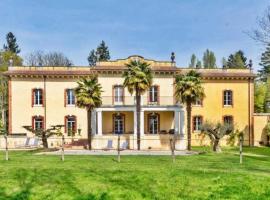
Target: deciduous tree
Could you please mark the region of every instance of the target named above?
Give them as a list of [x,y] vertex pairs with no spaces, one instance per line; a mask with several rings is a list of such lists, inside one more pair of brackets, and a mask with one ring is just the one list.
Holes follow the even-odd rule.
[[214,54],[215,53],[207,49],[204,53],[203,58],[203,64],[204,68],[216,68],[216,58]]

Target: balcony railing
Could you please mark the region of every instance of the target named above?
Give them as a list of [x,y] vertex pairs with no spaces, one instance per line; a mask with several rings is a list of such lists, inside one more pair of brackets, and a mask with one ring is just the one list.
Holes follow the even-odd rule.
[[[124,96],[123,98],[119,98],[111,96],[102,96],[102,103],[104,106],[115,105],[113,106],[117,105],[121,106],[122,105],[128,105],[133,106],[131,105],[136,105],[136,101],[135,96]],[[149,97],[145,96],[142,96],[141,99],[141,105],[155,106],[161,105],[165,106],[166,105],[174,105],[176,104],[175,99],[173,96],[159,96],[157,101],[150,101]]]

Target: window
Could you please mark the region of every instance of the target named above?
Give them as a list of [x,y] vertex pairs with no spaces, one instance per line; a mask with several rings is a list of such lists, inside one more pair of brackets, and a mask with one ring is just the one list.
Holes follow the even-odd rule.
[[200,131],[201,130],[202,122],[202,116],[194,116],[193,119],[193,131]]
[[118,103],[122,103],[123,101],[124,91],[123,86],[114,86],[114,102]]
[[114,133],[117,134],[123,134],[124,132],[124,115],[122,114],[115,114],[114,117]]
[[75,133],[77,128],[76,125],[77,127],[76,117],[74,116],[66,116],[65,119],[65,132],[67,132],[69,136]]
[[231,106],[233,103],[233,98],[232,100],[233,96],[232,91],[230,90],[225,90],[223,94],[223,105],[226,106]]
[[32,128],[35,130],[43,129],[44,127],[44,122],[43,117],[39,116],[35,116],[34,118],[33,116]]
[[202,106],[202,100],[201,99],[197,99],[195,103],[194,102],[194,106]]
[[32,94],[32,104],[36,106],[44,105],[43,104],[43,90],[41,89],[33,89]]
[[232,126],[233,122],[233,117],[231,116],[224,116],[223,119],[224,124],[231,124]]
[[151,86],[149,90],[149,102],[152,103],[158,102],[158,86]]
[[159,115],[156,113],[153,113],[149,114],[148,120],[149,126],[149,133],[152,134],[157,134],[159,131]]
[[66,105],[75,105],[75,99],[74,90],[72,89],[66,89]]

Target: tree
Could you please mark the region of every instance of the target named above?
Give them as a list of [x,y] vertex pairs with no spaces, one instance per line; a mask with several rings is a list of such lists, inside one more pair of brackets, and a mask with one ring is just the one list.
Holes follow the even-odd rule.
[[203,64],[204,68],[216,68],[216,58],[214,54],[215,53],[207,49],[204,53],[203,58]]
[[89,67],[90,66],[95,66],[97,61],[97,58],[95,50],[92,50],[89,55],[88,58]]
[[265,11],[261,18],[258,21],[258,28],[251,31],[251,33],[248,33],[250,37],[254,39],[256,41],[264,45],[268,45],[270,42],[270,5]]
[[8,69],[6,68],[10,65],[10,61],[12,58],[12,65],[15,66],[22,66],[23,60],[21,57],[14,53],[10,51],[0,51],[0,71],[4,71]]
[[135,92],[136,104],[136,108],[137,128],[137,147],[139,151],[140,149],[140,141],[141,137],[140,129],[141,123],[140,119],[141,105],[141,95],[142,95],[149,89],[152,84],[153,75],[149,64],[145,62],[138,60],[133,60],[126,64],[127,69],[126,72],[125,70],[123,75],[124,79],[124,87],[126,87],[131,95]]
[[68,66],[68,67],[73,65],[71,60],[64,55],[63,53],[59,52],[51,52],[45,53],[41,51],[36,51],[26,56],[26,64],[29,66],[51,66],[55,67],[60,66]]
[[270,144],[270,140],[269,142],[270,138],[270,122],[267,122],[266,126],[265,126],[263,131],[265,132],[267,139],[267,146],[269,146]]
[[266,84],[266,91],[264,105],[264,110],[266,113],[270,113],[270,78],[268,78]]
[[227,68],[227,64],[228,64],[226,59],[227,58],[223,57],[221,62],[222,66],[222,68]]
[[11,32],[9,32],[6,36],[6,40],[7,44],[3,44],[5,45],[3,47],[5,51],[11,51],[12,53],[19,54],[21,50],[19,48],[18,44],[17,44],[15,35]]
[[1,122],[4,128],[7,129],[7,118],[8,102],[8,82],[6,77],[1,73],[0,74],[0,116]]
[[216,152],[221,152],[221,151],[220,144],[219,146],[220,141],[224,136],[233,134],[234,132],[234,127],[232,124],[226,123],[223,124],[219,122],[217,123],[212,123],[207,121],[202,125],[201,130],[203,135],[204,134],[208,136],[213,144],[213,151]]
[[255,82],[254,97],[254,109],[256,113],[263,113],[265,110],[265,106],[266,92],[267,86],[266,88],[266,83],[258,81]]
[[60,136],[62,135],[61,128],[65,126],[63,125],[54,125],[50,127],[52,128],[46,129],[35,129],[31,126],[23,126],[23,128],[32,133],[36,136],[40,138],[41,138],[43,146],[43,147],[47,149],[48,147],[48,143],[47,139],[52,136],[57,135],[55,136]]
[[247,62],[246,64],[247,58],[245,56],[243,51],[240,50],[238,51],[233,54],[232,54],[228,57],[227,66],[228,68],[232,68],[241,69],[247,68]]
[[110,54],[108,46],[107,47],[105,43],[102,39],[102,42],[100,44],[96,49],[95,51],[93,48],[89,54],[89,55],[87,59],[89,63],[89,66],[95,66],[96,64],[96,62],[102,61],[106,61],[110,60]]
[[75,89],[75,95],[77,100],[76,103],[79,108],[84,108],[87,110],[88,130],[87,129],[88,135],[88,146],[90,151],[92,148],[92,140],[91,121],[91,114],[92,110],[102,105],[102,100],[101,95],[102,91],[103,93],[101,85],[98,83],[98,79],[97,76],[94,76],[88,79],[84,78],[77,82],[78,86]]
[[196,54],[192,54],[189,66],[189,68],[195,68],[196,67],[196,63],[197,59],[195,55]]
[[267,77],[270,73],[270,43],[268,43],[265,52],[263,52],[261,56],[261,60],[260,64],[262,67],[262,69],[258,70],[260,78],[260,80],[264,81],[264,83],[267,79]]
[[182,75],[177,75],[175,78],[175,96],[178,101],[186,105],[187,121],[187,128],[188,144],[187,149],[191,151],[191,120],[192,104],[193,104],[198,100],[202,100],[205,96],[204,92],[204,88],[202,86],[201,78],[200,74],[193,70],[192,70],[187,73],[188,74]]

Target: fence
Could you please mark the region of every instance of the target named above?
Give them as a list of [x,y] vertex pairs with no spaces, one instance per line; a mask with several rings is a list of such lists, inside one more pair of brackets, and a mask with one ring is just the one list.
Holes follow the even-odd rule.
[[[109,151],[114,152],[117,157],[118,162],[120,162],[120,156],[123,152],[127,152],[131,153],[137,151],[140,145],[140,151],[145,152],[155,152],[155,155],[166,152],[166,153],[161,155],[171,155],[174,163],[175,157],[179,154],[178,152],[185,150],[188,142],[186,138],[180,136],[172,135],[159,135],[158,137],[154,137],[148,136],[149,137],[142,136],[140,142],[132,135],[112,135],[110,136],[95,137],[91,138],[91,150],[95,150],[97,152],[107,152]],[[25,137],[5,136],[0,138],[0,149],[5,150],[5,159],[8,160],[9,159],[8,150],[17,150],[36,149],[42,147],[42,142],[40,138],[32,137]],[[60,137],[52,137],[48,139],[49,148],[55,148],[55,150],[59,150],[61,153],[61,160],[65,161],[64,154],[65,150],[84,150],[89,149],[89,142],[87,138],[77,137],[67,137],[64,136]],[[243,159],[243,146],[247,141],[243,140],[245,139],[241,137],[236,140],[232,141],[227,138],[222,139],[219,143],[221,147],[231,145],[239,148],[239,153],[240,159],[239,161],[242,165]],[[194,144],[200,144],[195,146],[198,147],[201,152],[209,151],[213,147],[213,143],[207,138],[199,139],[192,139],[190,142]]]

